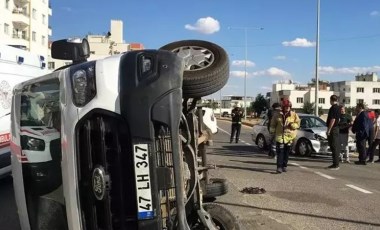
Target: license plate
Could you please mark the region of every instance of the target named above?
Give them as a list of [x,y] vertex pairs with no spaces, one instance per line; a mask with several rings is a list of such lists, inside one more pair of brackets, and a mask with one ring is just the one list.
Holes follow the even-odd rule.
[[145,219],[152,219],[154,216],[152,204],[152,197],[150,176],[149,155],[148,144],[135,144],[134,147],[134,153],[135,173],[136,191],[138,211],[138,220]]

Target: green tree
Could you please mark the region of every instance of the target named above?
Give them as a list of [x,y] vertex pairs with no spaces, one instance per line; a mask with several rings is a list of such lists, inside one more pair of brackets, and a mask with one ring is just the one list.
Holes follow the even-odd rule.
[[322,106],[319,106],[318,109],[318,115],[320,116],[324,115],[324,112]]
[[267,108],[267,101],[263,95],[262,94],[258,94],[255,100],[252,104],[252,110],[258,113],[259,114],[261,114],[261,112],[266,110]]
[[314,112],[314,103],[312,103],[305,101],[302,108],[302,112],[306,114],[313,114]]

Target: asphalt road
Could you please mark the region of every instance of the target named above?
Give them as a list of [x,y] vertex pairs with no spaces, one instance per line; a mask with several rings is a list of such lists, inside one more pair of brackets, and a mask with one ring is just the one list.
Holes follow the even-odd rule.
[[[215,143],[208,150],[208,161],[218,167],[213,173],[215,176],[227,178],[230,188],[230,193],[217,199],[217,202],[225,205],[235,213],[248,229],[380,229],[380,164],[376,163],[365,166],[343,163],[338,171],[333,171],[326,169],[332,161],[330,156],[302,157],[302,158],[291,156],[287,173],[275,174],[276,167],[275,160],[267,158],[267,153],[258,149],[251,139],[250,133],[252,128],[243,126],[241,136],[241,142],[237,144],[229,142],[230,123],[226,121],[218,121],[219,131],[213,138]],[[267,191],[263,194],[243,194],[239,192],[246,187],[260,187]]]
[[[325,168],[331,164],[331,157],[325,156],[306,158],[291,157],[287,173],[275,174],[276,165],[274,159],[269,159],[264,151],[259,150],[252,141],[250,136],[251,128],[242,126],[241,142],[237,144],[229,144],[230,123],[226,121],[218,121],[219,131],[214,137],[214,145],[207,148],[209,163],[217,165],[217,169],[211,171],[214,177],[227,178],[229,185],[229,193],[217,199],[216,202],[223,205],[232,211],[247,230],[256,229],[272,229],[276,230],[299,229],[380,229],[380,164],[373,164],[365,166],[360,166],[352,164],[341,164],[340,171],[330,171]],[[12,177],[0,179],[0,230],[20,230],[13,192]],[[266,189],[265,194],[244,194],[239,191],[246,187],[257,187]]]

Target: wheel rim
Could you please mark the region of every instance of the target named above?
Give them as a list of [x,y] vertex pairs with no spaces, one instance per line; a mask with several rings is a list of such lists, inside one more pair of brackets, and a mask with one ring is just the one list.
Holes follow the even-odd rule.
[[261,136],[258,138],[258,147],[260,148],[264,148],[265,142],[264,138]]
[[226,228],[218,219],[214,218],[212,218],[212,220],[214,224],[214,227],[215,225],[216,229],[221,230],[229,230],[227,229]]
[[307,143],[306,143],[303,141],[301,141],[299,145],[299,148],[298,148],[300,155],[304,156],[305,154],[306,156],[307,148]]
[[215,58],[214,54],[209,50],[205,48],[197,46],[184,46],[175,49],[171,52],[177,53],[178,56],[184,59],[185,65],[185,70],[188,71],[195,71],[204,69],[208,67],[214,62]]

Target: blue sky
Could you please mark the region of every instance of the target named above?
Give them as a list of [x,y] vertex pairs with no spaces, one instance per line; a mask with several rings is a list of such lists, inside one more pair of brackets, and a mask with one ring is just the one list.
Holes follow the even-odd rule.
[[[128,42],[141,42],[147,48],[156,49],[172,41],[188,39],[201,39],[214,42],[225,48],[230,57],[231,69],[230,78],[227,84],[222,90],[222,94],[244,95],[244,64],[245,54],[244,31],[227,27],[263,27],[264,30],[249,29],[247,47],[248,54],[247,83],[247,96],[252,96],[269,91],[274,82],[285,79],[291,79],[296,82],[307,83],[314,76],[315,68],[316,12],[316,0],[189,0],[185,1],[173,0],[145,0],[111,0],[107,1],[91,0],[67,0],[63,1],[51,0],[53,15],[49,20],[53,30],[52,40],[75,36],[84,37],[87,33],[102,34],[108,31],[111,18],[124,21],[124,39]],[[320,79],[329,81],[352,80],[356,73],[373,72],[380,72],[380,3],[376,0],[321,0],[320,35]],[[211,96],[217,98],[219,94]]]

